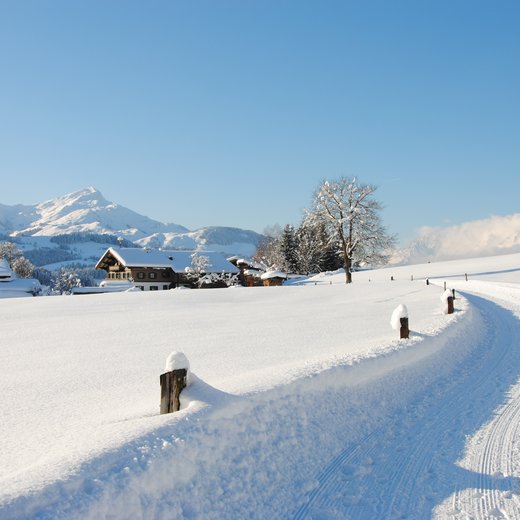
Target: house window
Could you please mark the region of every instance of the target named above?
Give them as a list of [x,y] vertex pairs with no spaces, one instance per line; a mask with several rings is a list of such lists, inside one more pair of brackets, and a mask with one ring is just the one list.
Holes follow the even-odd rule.
[[150,286],[149,289],[151,291],[156,291],[158,290],[158,286]]
[[144,272],[137,272],[137,278],[140,279],[144,279]]
[[154,272],[150,272],[149,274],[149,278],[151,279],[155,279],[156,277],[156,273]]
[[163,272],[162,270],[162,278],[168,278],[168,272],[164,270]]
[[163,290],[167,290],[168,289],[168,285],[163,285]]

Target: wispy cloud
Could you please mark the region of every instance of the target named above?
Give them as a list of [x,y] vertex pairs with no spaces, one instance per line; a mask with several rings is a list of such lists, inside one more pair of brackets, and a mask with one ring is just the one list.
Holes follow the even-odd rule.
[[419,230],[417,238],[403,251],[399,253],[397,260],[411,262],[436,261],[463,258],[477,257],[520,252],[520,213],[504,216],[492,216],[488,218],[445,227],[423,227]]

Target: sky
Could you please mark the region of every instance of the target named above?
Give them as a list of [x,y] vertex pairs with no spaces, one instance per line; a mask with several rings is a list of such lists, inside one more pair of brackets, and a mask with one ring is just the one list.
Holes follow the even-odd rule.
[[210,225],[234,226],[261,232],[268,226],[299,223],[320,181],[347,176],[378,187],[374,197],[383,204],[382,219],[388,230],[403,241],[413,238],[421,226],[451,226],[493,215],[508,215],[519,212],[520,123],[520,3],[516,1],[449,0],[413,1],[202,0],[100,1],[0,0],[0,204],[33,204],[93,185],[108,199],[162,222],[173,222],[193,229]]

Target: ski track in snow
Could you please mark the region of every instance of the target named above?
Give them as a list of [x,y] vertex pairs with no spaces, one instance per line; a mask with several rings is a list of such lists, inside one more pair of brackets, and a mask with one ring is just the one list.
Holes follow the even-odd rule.
[[193,403],[169,424],[85,464],[74,476],[50,485],[30,495],[20,496],[0,510],[0,517],[8,519],[205,519],[249,519],[378,520],[391,519],[422,520],[428,518],[462,520],[520,519],[520,289],[511,285],[507,302],[499,303],[505,286],[496,294],[483,297],[465,293],[464,311],[446,319],[449,325],[438,334],[417,334],[404,349],[364,361],[356,366],[337,366],[310,377],[266,391],[243,396],[225,394],[198,379],[187,393]]
[[[519,352],[520,342],[519,320],[509,311],[491,302],[475,296],[466,296],[480,313],[485,333],[457,376],[435,381],[435,389],[430,386],[409,404],[405,413],[399,414],[357,443],[346,447],[317,477],[320,486],[308,495],[308,500],[295,514],[294,519],[407,519],[442,518],[465,519],[520,518],[520,499],[514,492],[520,492],[520,478],[513,477],[513,463],[520,424],[520,389],[516,386],[506,395],[507,386],[514,383],[520,368]],[[466,436],[470,435],[493,413],[495,417],[478,434],[468,450],[469,470],[457,465]],[[509,400],[497,410],[493,410],[505,396]]]

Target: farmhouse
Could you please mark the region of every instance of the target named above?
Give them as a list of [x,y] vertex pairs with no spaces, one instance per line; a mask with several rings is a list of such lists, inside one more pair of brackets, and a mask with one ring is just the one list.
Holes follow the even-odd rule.
[[203,274],[238,274],[239,269],[226,260],[223,256],[215,252],[202,251],[198,252],[190,251],[173,251],[132,248],[123,248],[111,247],[102,256],[95,267],[106,271],[106,277],[103,283],[120,282],[131,282],[136,287],[144,291],[166,290],[184,285],[191,286],[193,282],[186,274],[194,268],[194,257],[204,258],[203,266]]
[[25,278],[18,278],[16,274],[13,272],[6,259],[0,257],[0,298],[26,296],[36,296],[40,294],[42,290],[42,288],[38,280]]

